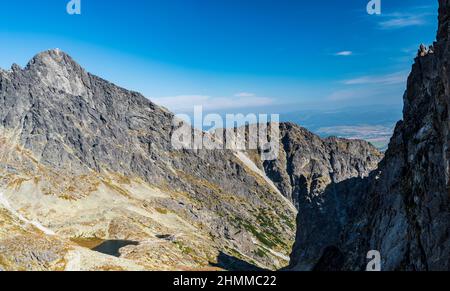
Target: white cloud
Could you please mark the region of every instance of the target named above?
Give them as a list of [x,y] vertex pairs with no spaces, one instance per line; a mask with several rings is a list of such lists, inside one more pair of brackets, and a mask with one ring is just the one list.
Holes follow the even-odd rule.
[[326,100],[331,101],[343,101],[355,99],[363,97],[360,91],[350,90],[338,90],[329,95],[326,99]]
[[257,94],[246,92],[241,92],[236,94],[235,93],[235,97],[255,97],[256,95]]
[[408,75],[408,72],[404,71],[383,75],[369,75],[347,80],[341,82],[344,86],[332,92],[326,98],[327,101],[340,102],[354,101],[371,100],[370,102],[384,100],[392,100],[392,98],[398,98],[402,96]]
[[427,12],[420,11],[419,13],[416,8],[414,12],[404,13],[400,13],[384,14],[382,17],[383,20],[378,23],[380,29],[396,29],[415,26],[419,26],[423,25],[427,23],[427,18],[431,16],[435,16],[435,14]]
[[391,29],[402,28],[412,26],[419,26],[424,24],[425,20],[420,16],[410,16],[408,17],[401,17],[388,20],[380,22],[379,24],[381,29]]
[[364,100],[369,101],[380,100],[377,98],[386,98],[390,99],[390,96],[396,96],[399,94],[395,93],[396,94],[392,95],[391,90],[387,89],[387,87],[381,88],[373,88],[372,86],[367,88],[365,87],[359,87],[357,88],[337,90],[328,95],[325,100],[332,102],[339,102],[339,103],[351,101],[353,103],[356,101],[360,101]]
[[353,55],[353,52],[351,51],[340,51],[342,52],[338,52],[334,55],[337,56],[349,56]]
[[169,109],[175,112],[189,112],[193,110],[194,106],[203,106],[203,109],[207,111],[234,109],[265,106],[272,105],[275,101],[270,98],[253,96],[215,97],[200,95],[180,95],[180,96],[157,98],[151,98],[152,101]]
[[404,71],[400,72],[398,72],[390,74],[385,75],[371,76],[364,76],[353,79],[347,80],[343,82],[346,85],[363,85],[374,84],[391,85],[405,83],[407,79],[408,75],[408,72]]

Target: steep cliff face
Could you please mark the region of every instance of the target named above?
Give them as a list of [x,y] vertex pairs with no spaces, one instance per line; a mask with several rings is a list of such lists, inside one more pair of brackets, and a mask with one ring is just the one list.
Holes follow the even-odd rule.
[[370,212],[368,245],[370,249],[380,250],[383,257],[384,269],[423,270],[450,270],[450,214],[449,169],[449,127],[450,79],[449,70],[450,50],[448,34],[449,1],[440,1],[439,31],[437,41],[434,45],[434,51],[416,59],[408,80],[407,90],[404,97],[404,119],[397,127],[385,160],[380,169],[380,179],[375,183],[372,190],[374,203],[368,207]]
[[[308,220],[299,214],[297,239],[291,258],[291,268],[300,269],[325,268],[322,264],[316,265],[320,261],[332,262],[325,269],[335,269],[358,270],[365,269],[367,252],[371,250],[378,250],[382,255],[382,270],[450,270],[450,202],[449,179],[449,156],[450,48],[449,29],[450,1],[440,0],[438,37],[432,50],[421,52],[415,60],[404,97],[404,118],[397,126],[388,150],[378,169],[371,174],[369,178],[338,183],[337,187],[340,198],[328,204],[328,209],[325,213],[334,213],[341,210],[342,206],[350,210],[351,215],[344,216],[348,219],[339,231],[317,234],[311,238],[305,230],[310,229]],[[312,253],[307,250],[316,245],[321,245],[319,253]],[[316,212],[320,212],[319,208],[312,206]]]

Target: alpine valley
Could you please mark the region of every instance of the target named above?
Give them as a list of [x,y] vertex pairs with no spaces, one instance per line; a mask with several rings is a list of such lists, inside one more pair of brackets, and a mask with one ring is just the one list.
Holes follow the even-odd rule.
[[439,31],[434,47],[416,58],[404,98],[404,117],[398,124],[385,155],[367,141],[342,139],[337,137],[322,138],[293,123],[280,123],[280,151],[276,160],[262,162],[259,151],[211,150],[177,150],[172,147],[171,137],[175,129],[174,114],[137,93],[122,88],[89,73],[63,51],[56,49],[39,53],[23,68],[14,64],[9,71],[0,69],[0,270],[352,270],[365,270],[367,251],[376,250],[381,252],[383,270],[450,270],[450,155],[449,148],[450,54],[450,0],[439,0]]

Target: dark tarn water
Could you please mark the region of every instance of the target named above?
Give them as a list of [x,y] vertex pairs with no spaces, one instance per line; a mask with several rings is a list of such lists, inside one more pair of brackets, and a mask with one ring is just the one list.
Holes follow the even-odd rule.
[[134,241],[124,240],[107,240],[102,243],[91,250],[96,251],[105,254],[117,257],[120,257],[120,253],[119,250],[124,247],[131,245],[138,245],[139,243]]

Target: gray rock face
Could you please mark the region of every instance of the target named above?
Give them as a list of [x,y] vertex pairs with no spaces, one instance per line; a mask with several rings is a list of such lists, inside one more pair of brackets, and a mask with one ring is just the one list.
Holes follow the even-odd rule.
[[[137,173],[155,180],[158,175],[166,175],[161,168],[152,166],[148,156],[142,152],[149,152],[151,141],[159,141],[159,146],[168,148],[167,136],[171,129],[171,114],[162,110],[137,93],[126,91],[86,72],[67,55],[61,51],[53,50],[38,55],[22,70],[14,68],[1,79],[1,106],[0,117],[4,128],[17,130],[22,144],[36,155],[42,163],[57,169],[69,169],[76,173],[92,169],[99,171],[103,168],[124,173]],[[146,135],[140,135],[139,130],[146,130]],[[134,168],[139,163],[146,166]],[[116,161],[123,161],[119,165]]]
[[[297,240],[292,254],[291,269],[300,269],[325,268],[319,261],[332,262],[325,269],[364,270],[367,263],[366,256],[369,250],[376,250],[381,253],[383,270],[450,270],[450,245],[449,138],[449,128],[450,76],[448,72],[450,57],[449,20],[450,16],[450,1],[440,0],[438,38],[433,47],[433,53],[419,55],[415,60],[404,97],[404,118],[397,126],[388,150],[378,169],[371,174],[369,178],[339,182],[336,187],[339,198],[331,202],[324,208],[326,216],[332,216],[343,208],[348,210],[343,226],[339,231],[322,230],[315,228],[320,234],[315,233],[311,238],[309,221],[299,215]],[[317,254],[308,252],[318,244],[322,246]],[[314,207],[316,212],[320,212],[320,207]]]
[[282,123],[280,127],[282,145],[280,154],[277,160],[265,162],[263,166],[266,173],[274,182],[286,197],[290,199],[299,210],[306,204],[322,204],[324,198],[322,194],[329,185],[338,183],[351,178],[362,178],[368,176],[371,171],[375,169],[383,155],[371,145],[365,141],[340,139],[334,137],[323,139],[305,129],[290,123]]

